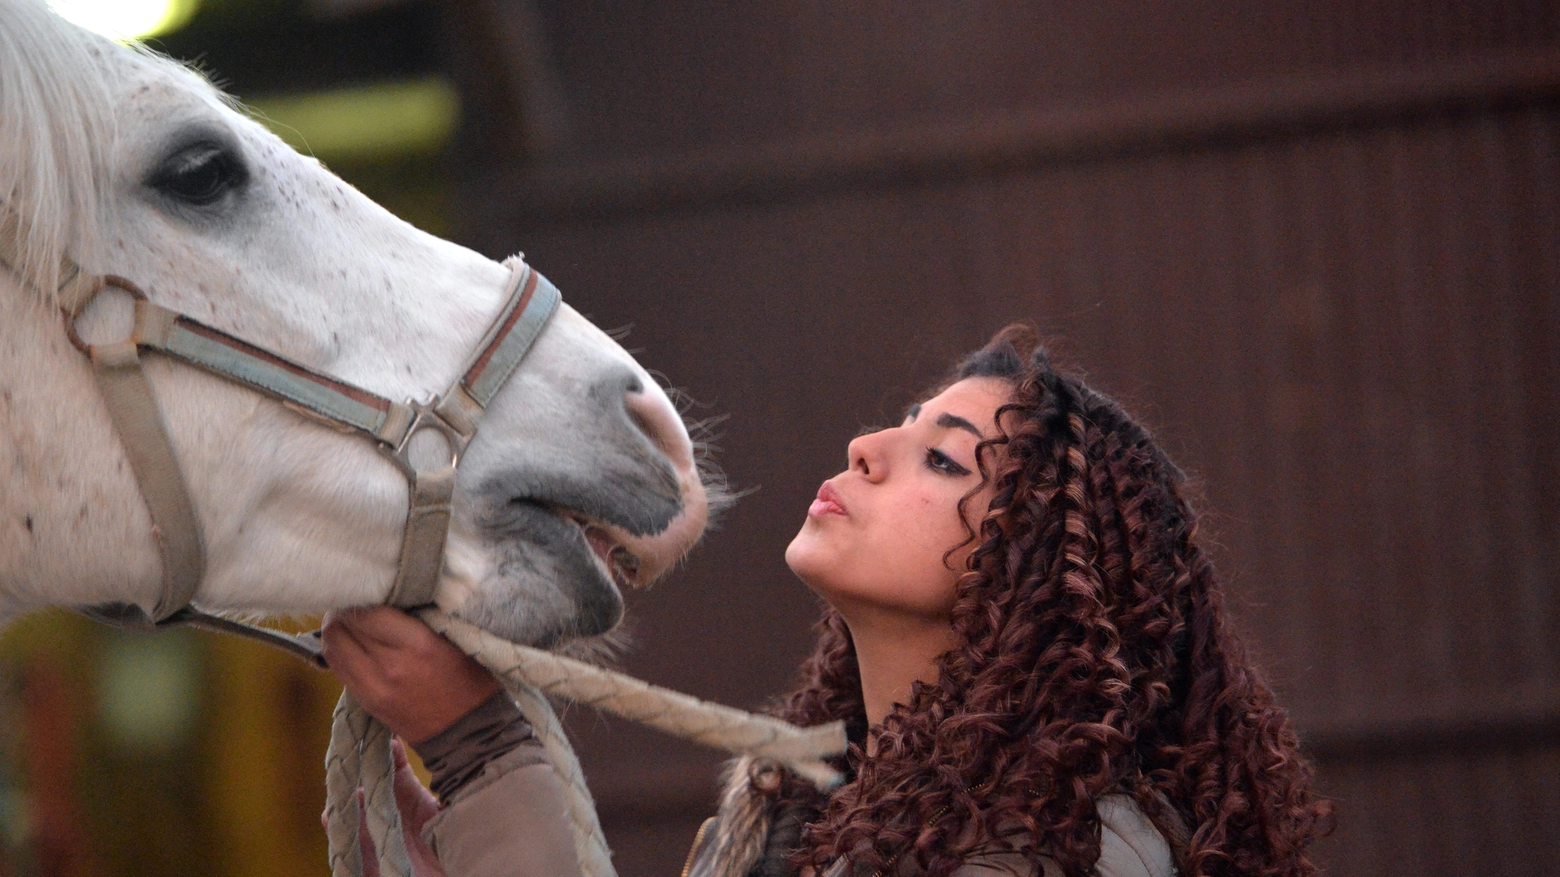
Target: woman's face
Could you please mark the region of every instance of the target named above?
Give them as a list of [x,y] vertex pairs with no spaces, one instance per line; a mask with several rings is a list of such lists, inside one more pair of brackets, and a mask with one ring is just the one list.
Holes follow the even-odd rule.
[[[852,622],[874,616],[913,616],[925,622],[950,618],[955,584],[973,544],[965,544],[968,534],[958,509],[960,499],[981,484],[974,451],[979,441],[997,436],[995,411],[1010,399],[1011,386],[996,378],[971,378],[957,382],[932,399],[912,408],[902,425],[859,436],[848,445],[848,469],[824,483],[801,529],[786,551],[787,564],[810,587]],[[972,519],[978,519],[990,504],[990,487],[972,496],[966,507]]]

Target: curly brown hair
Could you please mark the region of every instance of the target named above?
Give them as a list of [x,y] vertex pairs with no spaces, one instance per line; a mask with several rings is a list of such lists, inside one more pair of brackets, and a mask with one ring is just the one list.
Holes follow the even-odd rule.
[[935,683],[918,683],[877,729],[873,757],[861,757],[868,732],[851,634],[838,612],[827,611],[800,683],[775,712],[803,726],[844,719],[851,737],[853,781],[826,799],[793,780],[780,785],[775,805],[801,809],[808,823],[792,863],[822,871],[836,858],[848,855],[856,873],[886,872],[911,860],[930,875],[946,875],[998,833],[1037,866],[1048,856],[1070,877],[1089,874],[1102,852],[1096,800],[1111,793],[1128,794],[1165,835],[1182,875],[1314,875],[1307,847],[1331,828],[1331,805],[1312,791],[1312,769],[1300,753],[1292,723],[1230,629],[1214,567],[1196,541],[1197,519],[1182,494],[1186,477],[1116,403],[1054,368],[1032,329],[1011,325],[959,365],[951,379],[995,376],[1011,383],[1013,397],[999,410],[1000,435],[976,449],[982,475],[996,494],[969,537],[977,543],[959,580],[951,622],[962,644],[941,657]]

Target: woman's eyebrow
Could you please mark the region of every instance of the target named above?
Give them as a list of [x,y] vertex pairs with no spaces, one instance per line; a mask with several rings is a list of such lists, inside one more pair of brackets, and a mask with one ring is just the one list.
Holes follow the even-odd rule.
[[969,421],[961,417],[945,412],[938,417],[936,424],[941,427],[962,429],[969,432],[981,440],[985,438],[981,431]]
[[915,404],[911,405],[906,414],[906,419],[913,422],[918,416],[922,408],[920,402]]

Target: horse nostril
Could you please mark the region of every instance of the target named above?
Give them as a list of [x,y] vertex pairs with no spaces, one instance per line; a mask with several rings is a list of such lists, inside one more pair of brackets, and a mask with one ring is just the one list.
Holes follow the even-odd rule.
[[625,408],[630,418],[638,427],[670,460],[677,470],[685,472],[693,468],[694,463],[692,446],[681,419],[669,401],[656,387],[645,390],[634,390],[626,393],[624,399]]

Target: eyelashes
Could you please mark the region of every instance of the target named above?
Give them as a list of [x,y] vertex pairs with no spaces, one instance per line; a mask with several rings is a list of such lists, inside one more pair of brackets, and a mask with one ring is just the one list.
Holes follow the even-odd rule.
[[929,447],[926,452],[926,465],[934,471],[953,476],[964,476],[970,474],[970,470],[954,460],[946,454],[938,449]]

